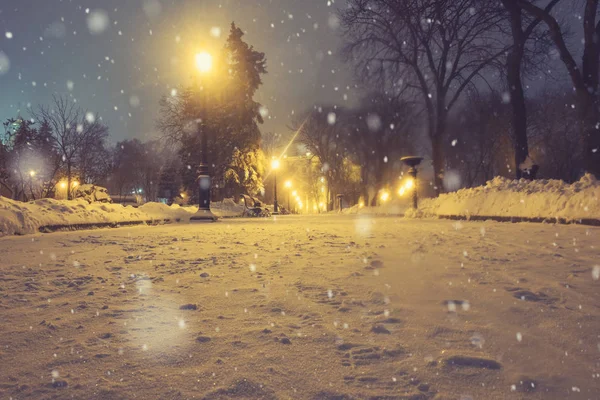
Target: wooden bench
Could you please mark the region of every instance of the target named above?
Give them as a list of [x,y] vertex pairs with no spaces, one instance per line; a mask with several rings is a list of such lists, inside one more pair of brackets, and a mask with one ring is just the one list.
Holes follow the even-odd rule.
[[244,210],[243,216],[260,217],[267,217],[271,216],[270,211],[265,207],[263,207],[262,203],[257,199],[248,195],[240,195],[240,200],[243,200]]

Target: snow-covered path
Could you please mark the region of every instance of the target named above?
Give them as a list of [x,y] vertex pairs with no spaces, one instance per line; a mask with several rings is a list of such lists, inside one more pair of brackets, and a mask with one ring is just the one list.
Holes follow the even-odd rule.
[[407,220],[400,218],[332,215],[253,220],[227,220],[214,224],[119,228],[0,238],[0,398],[173,399],[193,398],[226,399],[598,399],[600,394],[600,290],[599,269],[600,229],[578,226]]

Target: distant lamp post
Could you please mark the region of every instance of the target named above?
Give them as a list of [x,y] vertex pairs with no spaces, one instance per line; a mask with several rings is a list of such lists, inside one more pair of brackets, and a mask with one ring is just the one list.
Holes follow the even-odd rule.
[[34,170],[30,170],[29,173],[30,177],[33,177],[31,178],[35,177],[36,173]]
[[273,171],[274,177],[274,210],[273,214],[278,216],[279,212],[278,210],[277,189],[277,170],[280,166],[280,162],[278,159],[274,159],[273,161],[272,159],[271,166]]
[[415,156],[409,156],[403,157],[400,160],[410,167],[408,173],[412,178],[412,182],[410,185],[407,180],[405,186],[407,190],[413,188],[413,208],[416,210],[418,207],[417,181],[417,167],[423,159],[423,157]]
[[386,190],[385,190],[380,193],[380,200],[385,203],[386,202],[390,199],[390,193]]
[[[201,122],[198,127],[201,144],[201,158],[199,168],[198,185],[199,183],[199,205],[198,210],[190,219],[190,221],[207,222],[213,222],[217,220],[216,216],[210,211],[211,189],[211,178],[209,172],[209,167],[207,155],[208,151],[207,146],[207,134],[205,128],[205,124],[207,115],[206,110],[208,96],[206,94],[206,88],[202,88],[203,98],[202,110],[203,110]],[[196,67],[201,74],[206,74],[212,70],[213,64],[213,58],[211,54],[206,52],[201,52],[195,55],[195,63]]]
[[287,180],[284,185],[286,187],[287,191],[287,198],[288,212],[291,212],[290,201],[290,193],[292,186],[292,182],[291,180]]

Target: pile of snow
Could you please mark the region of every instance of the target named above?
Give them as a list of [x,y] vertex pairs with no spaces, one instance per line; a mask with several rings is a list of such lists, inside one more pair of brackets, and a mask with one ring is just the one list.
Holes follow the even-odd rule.
[[221,217],[230,217],[241,216],[244,211],[244,206],[238,204],[231,198],[227,198],[220,202],[211,202],[211,210],[216,216]]
[[455,215],[468,217],[473,216],[514,217],[539,218],[563,218],[567,220],[575,220],[588,218],[595,219],[600,218],[600,183],[591,175],[587,174],[571,185],[560,180],[515,180],[499,177],[487,182],[486,185],[468,189],[463,189],[456,192],[442,195],[434,199],[426,199],[420,202],[418,212],[407,211],[406,216],[434,216]]
[[83,199],[71,200],[42,199],[26,203],[13,200],[0,196],[0,236],[18,234],[25,234],[38,232],[40,227],[62,225],[70,225],[148,221],[155,221],[167,219],[174,220],[189,220],[192,210],[187,210],[176,205],[170,206],[159,203],[148,203],[137,208],[116,204],[94,203],[90,204]]
[[98,202],[107,203],[111,203],[112,201],[107,189],[103,187],[90,184],[85,184],[78,186],[75,192],[75,198],[81,198],[85,200],[89,203]]

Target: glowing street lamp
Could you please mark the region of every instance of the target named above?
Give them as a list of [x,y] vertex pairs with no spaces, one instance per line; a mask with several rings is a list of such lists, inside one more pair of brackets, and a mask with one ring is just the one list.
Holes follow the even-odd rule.
[[[199,207],[197,213],[190,218],[190,221],[200,221],[213,222],[217,220],[216,216],[210,211],[211,189],[211,177],[209,171],[207,141],[207,134],[205,128],[206,116],[207,118],[206,108],[208,99],[206,90],[202,90],[204,96],[204,100],[202,106],[202,114],[201,122],[198,126],[201,144],[201,158],[199,168],[199,174],[198,178],[199,186]],[[213,58],[211,54],[207,52],[200,52],[195,55],[195,63],[196,67],[201,74],[206,74],[211,71],[213,64]]]
[[278,210],[277,189],[277,176],[276,172],[277,170],[280,166],[280,161],[277,159],[273,159],[271,163],[271,167],[273,171],[274,177],[274,210],[273,214],[278,216],[279,212]]
[[29,173],[30,177],[34,178],[33,177],[37,174],[36,173],[34,170],[30,170]]
[[387,191],[382,191],[382,193],[380,195],[380,200],[383,202],[387,202],[389,200],[390,196],[389,192]]
[[205,73],[209,72],[212,68],[213,63],[213,59],[211,54],[207,52],[200,52],[195,55],[195,63],[197,68],[201,73]]
[[[408,172],[412,179],[406,182],[405,186],[407,190],[413,188],[413,208],[416,210],[418,206],[417,183],[417,171],[416,167],[420,164],[424,157],[414,156],[408,156],[401,158],[401,161],[410,167]],[[408,185],[411,181],[410,186]]]

